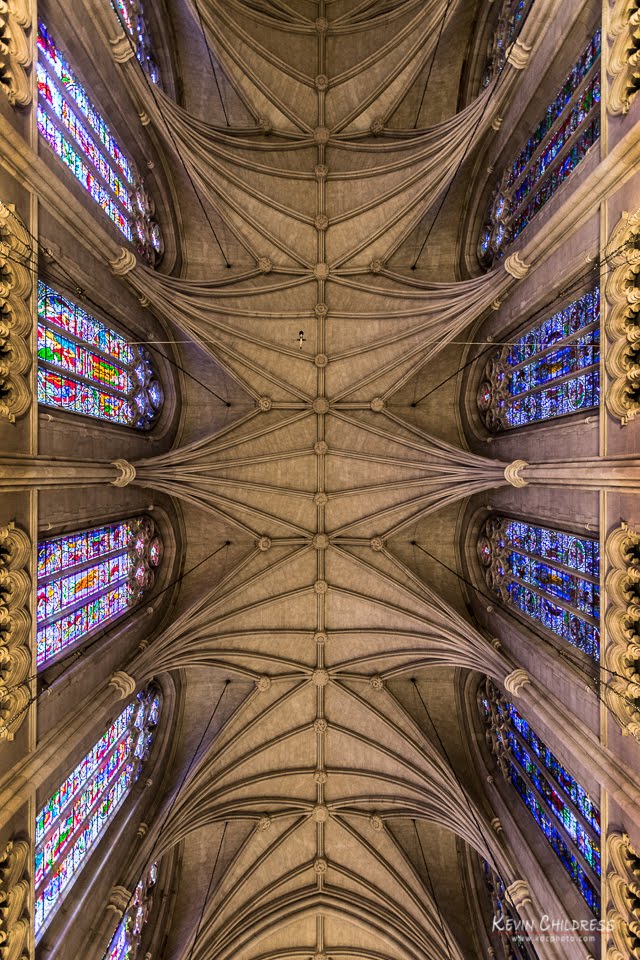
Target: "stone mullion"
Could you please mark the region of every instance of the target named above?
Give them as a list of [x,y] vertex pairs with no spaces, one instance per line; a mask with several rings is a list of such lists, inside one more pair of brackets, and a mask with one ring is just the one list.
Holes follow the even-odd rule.
[[[568,601],[554,595],[546,592],[527,581],[521,579],[512,574],[504,578],[514,583],[520,584],[536,595],[546,600],[550,600],[569,612],[574,614],[594,626],[598,626],[599,622],[593,616],[570,605]],[[555,637],[559,636],[535,618],[530,616],[523,610],[509,599],[507,598],[504,602],[508,603],[523,615],[528,617],[536,624],[547,630]]]

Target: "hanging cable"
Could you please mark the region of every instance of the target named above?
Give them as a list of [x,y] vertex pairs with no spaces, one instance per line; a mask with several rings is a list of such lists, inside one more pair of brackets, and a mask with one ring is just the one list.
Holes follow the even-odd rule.
[[424,87],[421,99],[418,108],[414,124],[414,129],[416,129],[426,94],[432,71],[445,25],[451,8],[452,0],[447,0],[446,6],[439,30],[433,54],[430,62]]
[[447,934],[445,924],[435,892],[429,868],[426,859],[421,839],[417,827],[415,819],[412,822],[422,857],[428,880],[431,896],[436,909],[442,934],[447,950],[449,960],[453,960],[449,938]]
[[218,93],[227,126],[230,126],[229,119],[215,68],[211,49],[206,36],[200,8],[199,0],[193,0],[197,15],[203,42],[207,51],[209,62]]
[[209,882],[196,927],[194,937],[187,960],[192,960],[193,954],[198,938],[205,911],[210,897],[213,881],[222,847],[224,842],[227,826],[227,821],[225,821],[223,830],[211,873]]

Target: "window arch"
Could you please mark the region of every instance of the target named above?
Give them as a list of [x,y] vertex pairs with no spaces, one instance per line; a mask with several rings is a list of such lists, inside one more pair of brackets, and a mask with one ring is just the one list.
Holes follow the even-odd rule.
[[495,434],[534,423],[598,407],[600,396],[599,364],[600,360],[600,301],[599,288],[595,288],[525,333],[512,343],[504,345],[491,356],[485,367],[477,398],[478,408],[486,427]]
[[161,561],[162,543],[149,516],[142,516],[44,540],[38,543],[37,585],[37,666],[44,668],[70,647],[111,623],[137,603],[154,582],[154,571]]
[[486,680],[480,691],[479,704],[485,725],[487,739],[505,778],[514,788],[588,905],[597,917],[600,910],[599,890],[601,869],[600,850],[600,811],[586,790],[566,769],[532,729],[511,703],[507,702],[490,680]]
[[135,46],[137,58],[145,71],[154,83],[159,83],[159,71],[153,53],[153,46],[150,28],[144,12],[144,6],[142,0],[112,0],[112,5],[119,21],[123,26]]
[[579,164],[600,135],[599,105],[600,101],[600,65],[601,31],[597,30],[587,45],[525,145],[503,173],[497,189],[489,205],[486,224],[479,243],[479,259],[483,265],[490,266],[494,259],[503,255],[507,246],[514,241],[538,212]]
[[158,872],[158,865],[155,861],[147,869],[137,885],[130,903],[122,918],[102,960],[135,960],[140,944],[142,933],[150,914],[153,904],[153,893],[157,882]]
[[85,864],[125,799],[149,754],[154,730],[157,724],[161,707],[161,696],[153,686],[149,686],[127,706],[43,806],[37,815],[35,835],[35,929],[37,939],[41,936],[74,880]]
[[478,541],[478,553],[488,587],[506,604],[513,607],[553,634],[570,643],[597,661],[599,657],[599,541],[567,532],[535,525],[501,515],[493,515],[487,521]]
[[511,46],[516,39],[534,1],[535,0],[504,0],[499,16],[496,28],[492,36],[487,55],[483,77],[483,86],[487,87],[490,82],[503,68]]
[[153,207],[138,171],[113,136],[107,124],[79,82],[44,24],[39,21],[37,74],[38,88],[37,126],[43,138],[127,239],[132,242],[142,257],[153,265],[162,254],[163,244],[159,228],[153,217]]
[[148,351],[140,345],[127,342],[123,337],[40,280],[38,286],[38,401],[48,406],[143,430],[153,426],[162,407],[164,396]]

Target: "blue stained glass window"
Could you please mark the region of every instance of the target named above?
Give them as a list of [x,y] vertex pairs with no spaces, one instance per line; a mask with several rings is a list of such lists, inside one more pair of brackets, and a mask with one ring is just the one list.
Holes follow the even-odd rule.
[[157,882],[158,874],[158,865],[155,861],[149,867],[137,885],[130,904],[124,914],[102,960],[136,960],[141,940],[142,933],[152,908],[153,900],[153,892]]
[[163,391],[152,364],[150,355],[143,346],[128,343],[125,339],[43,282],[38,281],[38,401],[43,404],[137,429],[151,429],[163,404]]
[[137,60],[154,83],[159,83],[159,71],[153,53],[153,48],[149,25],[146,19],[142,0],[111,0],[115,13],[135,47]]
[[149,753],[154,730],[157,725],[161,706],[160,695],[149,687],[127,706],[38,812],[35,831],[35,938],[40,938],[77,875],[83,867],[126,797]]
[[489,518],[478,542],[478,552],[488,586],[505,602],[512,604],[528,617],[584,652],[595,660],[599,660],[599,541],[505,517],[494,516]]
[[494,353],[487,361],[478,394],[478,408],[485,424],[491,432],[501,432],[530,424],[598,407],[600,394],[599,368],[600,356],[600,296],[597,288],[588,292],[519,337],[514,343],[505,345]]
[[486,267],[503,255],[509,244],[514,241],[583,159],[600,136],[599,106],[601,97],[600,78],[601,31],[597,29],[529,139],[512,163],[507,166],[489,206],[486,224],[479,243],[479,259]]
[[37,121],[40,135],[127,239],[132,242],[147,262],[154,264],[162,254],[163,244],[158,224],[153,220],[153,208],[138,172],[111,132],[109,127],[90,99],[45,25],[40,21],[37,36],[38,55],[37,72],[38,94]]
[[533,3],[533,0],[503,0],[496,28],[489,46],[482,82],[485,87],[500,73],[503,68],[510,49],[521,29],[525,19]]
[[[514,906],[502,880],[497,873],[493,870],[488,862],[482,859],[483,872],[492,907],[491,931],[498,939],[504,951],[504,956],[510,960],[538,960],[538,955],[533,944],[522,930],[522,922]],[[494,919],[499,922],[494,925]]]
[[487,680],[482,688],[479,703],[490,737],[493,751],[501,761],[501,769],[524,803],[528,810],[594,914],[599,915],[600,901],[598,893],[601,870],[600,847],[600,816],[598,808],[586,791],[564,767],[534,732],[512,704],[505,700],[491,681]]
[[83,531],[39,541],[37,568],[37,664],[39,668],[46,666],[72,646],[116,619],[139,600],[143,593],[152,587],[154,580],[154,570],[160,563],[162,552],[162,540],[155,534],[153,522],[147,517],[139,517]]

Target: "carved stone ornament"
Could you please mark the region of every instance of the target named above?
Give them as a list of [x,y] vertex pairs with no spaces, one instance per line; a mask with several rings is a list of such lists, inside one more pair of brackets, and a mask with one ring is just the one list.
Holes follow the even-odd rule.
[[626,114],[640,86],[640,0],[616,0],[610,16],[609,35],[611,42],[608,61],[608,72],[611,78],[607,107],[610,113],[615,115]]
[[28,960],[29,956],[28,942],[31,923],[28,907],[29,901],[30,881],[28,873],[28,865],[30,861],[30,848],[27,839],[12,839],[6,846],[0,857],[0,957],[4,960]]
[[609,343],[606,355],[606,365],[611,381],[606,397],[607,406],[612,414],[620,419],[623,424],[634,418],[640,409],[640,283],[638,277],[640,273],[640,210],[633,213],[625,212],[612,232],[608,245],[610,262],[609,276],[606,285],[606,296],[610,305],[606,325]]
[[608,896],[607,919],[610,925],[610,932],[607,945],[606,960],[640,960],[640,859],[632,847],[626,834],[615,832],[609,834],[607,841],[610,869],[607,875]]
[[0,84],[6,93],[12,106],[25,107],[32,101],[31,83],[29,74],[32,61],[31,41],[29,36],[31,28],[31,6],[29,0],[0,0]]
[[31,392],[24,378],[31,364],[28,338],[32,327],[29,303],[32,290],[32,283],[29,268],[33,250],[28,231],[12,205],[6,205],[0,202],[0,416],[12,422],[27,411],[31,402]]
[[30,628],[30,616],[28,609],[30,578],[27,572],[31,550],[30,541],[28,535],[12,523],[5,527],[0,527],[0,740],[12,740],[17,730],[25,718],[30,697],[28,678],[31,665],[31,656],[29,648]]
[[607,704],[626,732],[640,738],[640,534],[623,524],[608,536],[605,547],[607,563],[606,592],[608,607],[605,616],[605,636],[604,667],[611,672],[603,692]]

